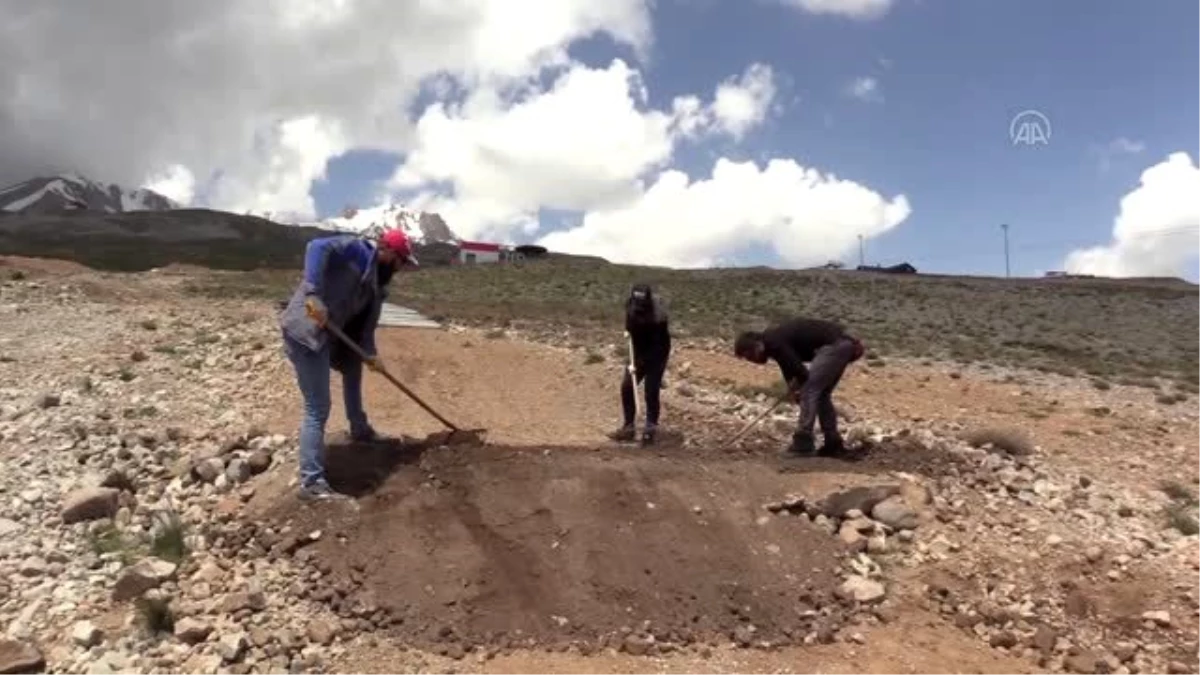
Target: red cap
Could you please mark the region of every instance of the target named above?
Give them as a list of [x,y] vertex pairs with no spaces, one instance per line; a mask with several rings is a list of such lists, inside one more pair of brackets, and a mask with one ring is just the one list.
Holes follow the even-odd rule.
[[413,254],[411,244],[408,236],[402,229],[392,229],[386,231],[380,236],[379,245],[384,248],[394,251],[398,256],[407,261],[416,264],[416,260]]

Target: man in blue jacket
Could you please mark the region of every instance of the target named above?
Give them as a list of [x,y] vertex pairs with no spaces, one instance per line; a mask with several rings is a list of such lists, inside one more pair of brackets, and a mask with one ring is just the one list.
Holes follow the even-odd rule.
[[324,444],[325,427],[330,411],[330,370],[341,371],[345,409],[353,439],[364,441],[376,438],[362,405],[362,360],[323,328],[330,323],[340,328],[370,356],[365,365],[374,370],[382,370],[383,366],[376,352],[375,333],[390,276],[403,264],[416,264],[409,239],[401,229],[385,231],[376,244],[352,235],[326,237],[310,241],[306,248],[303,277],[282,313],[280,321],[286,355],[294,366],[304,402],[304,410],[299,439],[300,497],[309,501],[342,497],[330,487],[325,477]]

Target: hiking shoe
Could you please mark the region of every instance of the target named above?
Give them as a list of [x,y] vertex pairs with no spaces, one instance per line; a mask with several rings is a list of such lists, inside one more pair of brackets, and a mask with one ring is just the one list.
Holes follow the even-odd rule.
[[641,445],[646,446],[654,444],[657,433],[657,425],[647,425],[643,431],[641,438]]
[[369,426],[364,428],[351,431],[350,438],[353,442],[366,443],[377,442],[383,440],[383,437],[375,431],[372,427]]
[[808,456],[813,455],[816,450],[814,441],[811,434],[796,433],[793,436],[791,444],[785,450],[784,455],[789,457]]
[[350,499],[350,497],[341,493],[336,492],[327,483],[318,483],[309,486],[305,486],[300,489],[299,498],[303,501],[322,501]]
[[838,457],[846,454],[847,450],[843,442],[839,439],[832,441],[826,440],[817,451],[817,455],[824,457]]
[[612,432],[607,435],[610,440],[618,442],[628,442],[633,441],[636,437],[636,428],[632,425],[626,425]]

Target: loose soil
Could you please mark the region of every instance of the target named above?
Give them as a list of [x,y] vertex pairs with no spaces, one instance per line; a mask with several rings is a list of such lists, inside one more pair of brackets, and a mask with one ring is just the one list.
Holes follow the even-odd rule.
[[[426,450],[417,466],[396,472],[358,501],[361,508],[313,547],[318,568],[327,571],[331,585],[345,579],[357,580],[357,588],[335,603],[376,605],[392,618],[394,635],[409,644],[428,646],[457,642],[466,645],[575,645],[586,649],[605,644],[619,645],[623,632],[647,628],[661,640],[682,644],[731,640],[739,628],[752,631],[753,642],[787,643],[815,630],[838,628],[840,619],[832,593],[842,552],[834,539],[803,518],[771,516],[762,509],[760,495],[782,495],[809,483],[755,461],[733,460],[701,466],[682,457],[661,457],[636,451],[459,447]],[[377,477],[367,450],[342,445],[331,452],[331,483],[354,493],[369,489]],[[305,527],[323,526],[317,513]]]
[[[397,377],[461,427],[486,427],[488,444],[436,447],[440,426],[382,378],[368,377],[364,393],[374,426],[403,437],[391,444],[330,443],[328,461],[331,484],[356,497],[357,505],[302,505],[284,485],[260,489],[248,508],[298,533],[321,530],[322,538],[302,551],[324,574],[311,593],[346,613],[375,618],[388,629],[380,647],[339,665],[353,670],[387,669],[393,644],[442,654],[462,650],[503,654],[486,665],[489,670],[627,671],[600,647],[620,647],[627,633],[646,634],[677,645],[745,643],[776,648],[819,638],[813,646],[763,657],[741,655],[704,667],[695,654],[658,657],[662,670],[772,670],[791,663],[840,631],[879,629],[846,625],[852,606],[836,597],[849,548],[806,519],[768,514],[762,505],[793,494],[813,499],[855,486],[897,482],[891,471],[941,476],[958,460],[903,439],[879,445],[861,462],[826,459],[782,460],[769,424],[732,452],[721,445],[742,423],[693,401],[671,385],[663,394],[668,441],[650,450],[599,441],[616,420],[620,362],[588,364],[576,352],[469,333],[385,329],[378,339]],[[921,623],[931,659],[941,650],[976,651],[973,671],[1011,672],[1029,668],[1019,660],[999,658],[951,629],[940,616],[918,612],[911,627]],[[937,660],[917,659],[900,649],[886,658],[838,663],[827,646],[821,670],[937,671]],[[335,408],[330,424],[333,435],[345,437],[342,412]],[[298,404],[275,418],[281,422],[298,419]]]

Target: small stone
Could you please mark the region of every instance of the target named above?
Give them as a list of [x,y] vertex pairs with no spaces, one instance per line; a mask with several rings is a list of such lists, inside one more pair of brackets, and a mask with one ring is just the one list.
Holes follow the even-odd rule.
[[62,520],[66,524],[114,517],[119,507],[119,497],[120,493],[117,489],[105,487],[90,487],[72,491],[63,501]]
[[0,673],[6,674],[15,673],[29,673],[42,672],[46,666],[45,659],[39,650],[33,645],[17,641],[5,639],[0,639]]
[[653,638],[646,638],[635,635],[628,635],[622,643],[622,649],[627,653],[634,656],[643,656],[648,653],[653,645]]
[[1037,627],[1031,641],[1033,646],[1044,654],[1049,654],[1053,652],[1058,638],[1057,633],[1051,628],[1043,624]]
[[1095,673],[1098,663],[1098,659],[1093,652],[1084,651],[1077,654],[1068,656],[1065,660],[1064,664],[1069,671],[1081,674],[1088,674]]
[[1086,548],[1084,552],[1084,556],[1089,562],[1094,563],[1102,559],[1103,555],[1103,550],[1098,546],[1093,545]]
[[316,644],[327,646],[333,642],[337,633],[337,627],[329,622],[319,619],[309,623],[306,632],[309,641]]
[[129,600],[140,596],[146,592],[157,587],[174,576],[177,568],[176,564],[156,558],[150,557],[141,560],[125,569],[113,588],[113,599],[117,601]]
[[260,449],[251,453],[246,462],[252,474],[257,475],[263,473],[271,466],[272,460],[272,456],[268,450]]
[[1171,625],[1171,618],[1169,612],[1164,610],[1144,612],[1141,617],[1143,620],[1152,622],[1157,625],[1165,627]]
[[23,560],[20,564],[18,570],[21,575],[27,577],[35,577],[44,575],[47,570],[47,564],[45,560],[39,557],[31,557]]
[[851,522],[847,521],[842,524],[839,531],[839,537],[846,545],[854,545],[859,543],[863,538],[859,531]]
[[47,409],[57,407],[61,405],[61,397],[56,394],[43,394],[38,401],[38,406],[43,409]]
[[231,460],[226,467],[225,471],[225,475],[229,482],[236,485],[244,482],[250,478],[251,474],[251,470],[247,462],[241,459],[236,458]]
[[217,651],[224,661],[231,663],[236,662],[242,657],[247,645],[246,635],[242,631],[221,636],[217,643]]
[[1046,539],[1046,544],[1050,546],[1058,546],[1063,542],[1063,538],[1059,535],[1051,534]]
[[877,534],[876,535],[870,536],[867,541],[867,550],[869,553],[880,554],[888,552],[888,542],[884,534]]
[[837,591],[842,598],[865,604],[882,600],[886,594],[886,589],[881,583],[858,575],[852,575],[845,580]]
[[1014,647],[1019,643],[1016,635],[1010,631],[1001,631],[992,635],[989,641],[992,647],[999,648],[1010,649]]
[[734,641],[741,647],[749,647],[753,642],[755,634],[757,630],[755,626],[748,624],[741,624],[734,630],[733,637]]
[[920,524],[920,517],[916,510],[910,507],[901,496],[897,495],[884,500],[875,505],[870,512],[872,518],[894,529],[914,529]]
[[1187,664],[1181,661],[1173,660],[1168,663],[1168,672],[1172,675],[1184,675],[1197,672],[1196,668],[1191,667]]
[[199,462],[194,466],[193,471],[200,480],[207,483],[212,483],[223,474],[225,468],[224,461],[219,457],[209,457]]
[[22,525],[6,518],[0,518],[0,539],[1,539],[19,532],[23,529]]
[[99,644],[103,638],[102,632],[90,621],[80,621],[75,624],[72,629],[71,634],[72,641],[77,645],[84,648],[90,648]]
[[212,625],[202,620],[190,617],[186,617],[177,621],[174,627],[174,634],[177,639],[187,644],[196,644],[204,641],[213,630]]

